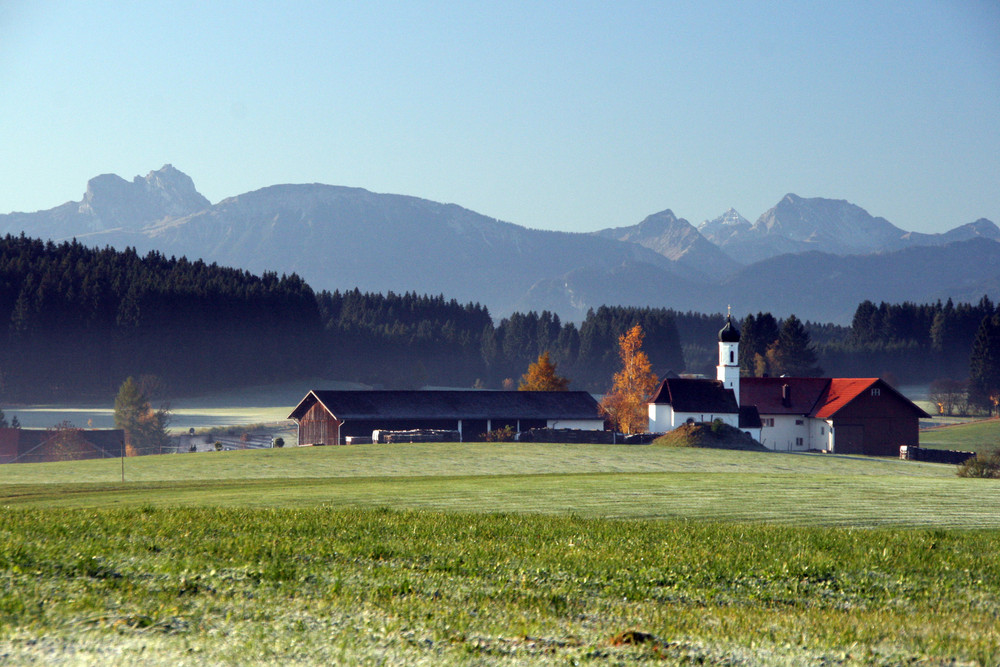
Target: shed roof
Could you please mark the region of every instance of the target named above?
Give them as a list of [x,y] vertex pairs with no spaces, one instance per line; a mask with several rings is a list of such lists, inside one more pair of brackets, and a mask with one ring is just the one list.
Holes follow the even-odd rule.
[[339,419],[495,419],[499,418],[522,419],[602,419],[599,406],[591,394],[584,391],[527,391],[397,390],[313,390],[308,393],[290,415],[289,419],[300,420],[316,402],[321,403],[328,412]]
[[675,412],[738,413],[739,409],[734,392],[730,389],[726,389],[721,381],[704,379],[678,378],[668,378],[663,380],[650,402],[671,405]]

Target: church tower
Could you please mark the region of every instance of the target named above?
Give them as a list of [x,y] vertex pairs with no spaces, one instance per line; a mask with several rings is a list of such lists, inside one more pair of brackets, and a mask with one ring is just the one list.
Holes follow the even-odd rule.
[[726,324],[719,334],[719,360],[717,368],[717,379],[722,382],[725,388],[733,390],[738,404],[740,400],[740,391],[739,382],[740,378],[739,351],[740,331],[734,326],[731,311],[727,316]]

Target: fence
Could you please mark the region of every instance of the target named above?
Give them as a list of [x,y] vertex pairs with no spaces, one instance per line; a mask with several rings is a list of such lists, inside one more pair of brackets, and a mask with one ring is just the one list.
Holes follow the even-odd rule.
[[900,459],[951,464],[958,465],[975,456],[975,452],[921,448],[917,446],[900,446]]
[[569,443],[592,444],[648,444],[655,438],[655,434],[632,434],[628,435],[607,431],[571,429],[561,429],[535,428],[521,433],[519,440],[525,442]]

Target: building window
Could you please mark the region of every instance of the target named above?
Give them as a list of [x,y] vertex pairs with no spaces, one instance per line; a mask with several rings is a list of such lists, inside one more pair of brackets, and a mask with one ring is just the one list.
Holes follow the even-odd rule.
[[803,438],[799,437],[797,438],[796,439],[796,447],[803,447],[804,443],[804,442]]
[[762,418],[761,422],[763,426],[768,427],[773,427],[774,425],[774,418]]
[[729,358],[730,365],[734,363],[734,352],[732,351],[730,351]]
[[880,396],[880,388],[872,388],[871,391],[871,396],[876,397]]
[[825,427],[821,427],[821,435],[825,435]]
[[803,425],[804,423],[804,421],[800,419],[797,419],[795,422],[796,425]]

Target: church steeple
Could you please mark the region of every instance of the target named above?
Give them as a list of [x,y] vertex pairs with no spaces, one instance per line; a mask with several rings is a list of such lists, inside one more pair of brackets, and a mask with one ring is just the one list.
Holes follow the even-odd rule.
[[738,404],[740,400],[739,387],[740,370],[739,365],[739,349],[740,333],[734,324],[731,313],[731,309],[729,307],[725,326],[719,333],[719,362],[717,368],[717,379],[722,382],[725,388],[733,390]]

